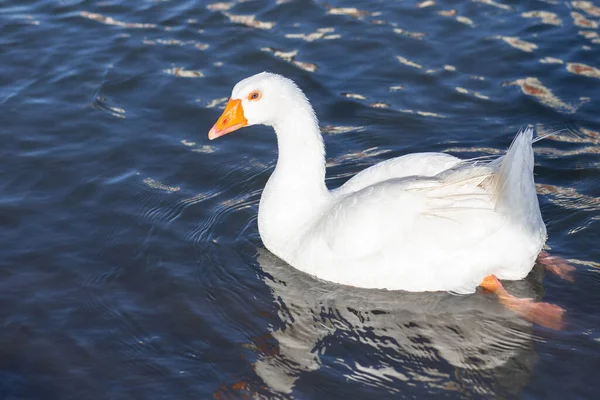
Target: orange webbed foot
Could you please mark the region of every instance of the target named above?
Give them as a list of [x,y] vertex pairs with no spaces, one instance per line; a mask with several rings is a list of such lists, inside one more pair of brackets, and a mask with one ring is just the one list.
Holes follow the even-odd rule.
[[487,290],[495,293],[498,297],[501,303],[521,317],[528,321],[551,329],[558,330],[562,329],[563,325],[563,318],[564,310],[559,306],[543,302],[536,302],[532,299],[528,298],[517,298],[506,291],[498,279],[493,274],[484,278],[480,286]]
[[553,304],[542,302],[536,302],[530,299],[517,299],[520,301],[513,310],[514,311],[523,318],[528,321],[554,330],[560,330],[564,327],[563,316],[565,310],[559,306]]
[[556,275],[562,279],[570,282],[574,282],[574,279],[572,275],[575,270],[575,268],[562,258],[557,256],[551,256],[547,251],[542,251],[538,256],[537,261],[543,265],[546,270]]

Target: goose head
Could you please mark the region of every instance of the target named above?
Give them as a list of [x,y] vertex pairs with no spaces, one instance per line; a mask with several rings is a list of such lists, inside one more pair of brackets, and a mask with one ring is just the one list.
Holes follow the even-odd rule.
[[208,133],[208,138],[212,140],[247,126],[260,125],[274,126],[287,115],[286,110],[296,107],[300,104],[308,102],[302,91],[298,88],[294,82],[280,75],[267,72],[263,72],[247,78],[237,83],[234,87],[230,98],[222,114]]

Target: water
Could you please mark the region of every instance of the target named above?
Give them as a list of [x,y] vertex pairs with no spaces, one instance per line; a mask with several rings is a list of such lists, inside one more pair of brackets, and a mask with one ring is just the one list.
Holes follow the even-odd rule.
[[[600,365],[600,233],[600,106],[600,2],[519,1],[253,1],[214,3],[184,0],[158,1],[0,1],[0,256],[0,306],[3,324],[0,339],[0,397],[7,399],[218,399],[250,397],[311,399],[401,397],[595,398],[600,387],[596,374]],[[386,158],[418,151],[445,151],[466,158],[505,150],[518,128],[531,123],[540,132],[559,131],[536,145],[536,173],[543,216],[548,226],[550,251],[575,265],[574,284],[536,269],[527,280],[506,285],[511,292],[555,303],[567,309],[565,330],[553,331],[524,322],[500,306],[493,295],[408,294],[353,290],[312,280],[271,256],[263,247],[256,226],[257,202],[276,160],[274,134],[264,127],[251,127],[211,143],[206,136],[236,81],[265,69],[292,77],[306,91],[320,117],[328,152],[328,184],[332,189],[360,170]]]

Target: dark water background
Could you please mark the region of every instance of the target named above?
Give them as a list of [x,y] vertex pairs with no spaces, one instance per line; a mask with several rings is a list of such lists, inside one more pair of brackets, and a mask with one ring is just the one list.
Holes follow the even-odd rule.
[[[0,395],[1,399],[169,399],[248,398],[351,399],[395,397],[597,398],[600,387],[600,157],[600,1],[398,1],[368,0],[207,2],[183,0],[95,1],[0,0]],[[355,290],[317,282],[278,261],[263,248],[256,227],[257,202],[275,162],[275,136],[265,127],[248,128],[213,143],[205,138],[236,81],[263,70],[285,74],[304,88],[320,117],[328,152],[328,184],[332,189],[360,170],[386,158],[419,151],[446,151],[466,158],[505,150],[518,128],[531,123],[540,132],[559,131],[536,145],[536,176],[552,254],[567,258],[576,268],[574,284],[535,270],[527,280],[506,285],[513,293],[559,304],[567,310],[565,330],[556,332],[523,322],[499,305],[494,295],[413,294]]]

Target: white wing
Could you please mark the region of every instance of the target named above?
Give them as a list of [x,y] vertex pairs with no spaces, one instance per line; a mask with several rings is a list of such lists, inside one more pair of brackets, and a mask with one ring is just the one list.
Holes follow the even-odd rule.
[[[415,242],[422,246],[431,246],[435,237],[441,236],[435,243],[436,248],[451,251],[457,248],[464,249],[466,245],[474,245],[483,236],[498,228],[495,224],[488,223],[495,213],[489,192],[478,185],[490,176],[487,168],[471,168],[467,177],[462,170],[443,179],[413,176],[384,181],[350,194],[338,201],[333,207],[319,222],[312,233],[323,238],[331,251],[341,258],[352,258],[363,257],[383,251],[390,246],[394,247],[393,251],[398,253],[405,243]],[[488,218],[487,225],[480,225],[481,217]],[[486,227],[484,229],[475,229],[470,225]],[[417,240],[418,235],[424,235]]]
[[443,153],[413,153],[391,159],[381,162],[366,169],[354,176],[339,188],[332,192],[333,195],[343,196],[357,191],[377,183],[396,178],[402,178],[411,176],[428,177],[434,176],[457,165],[462,160],[451,155]]

